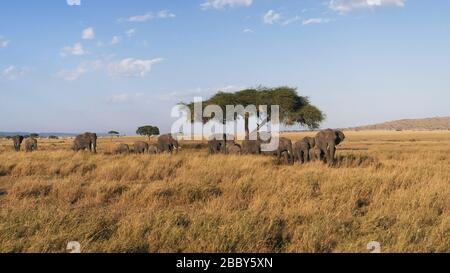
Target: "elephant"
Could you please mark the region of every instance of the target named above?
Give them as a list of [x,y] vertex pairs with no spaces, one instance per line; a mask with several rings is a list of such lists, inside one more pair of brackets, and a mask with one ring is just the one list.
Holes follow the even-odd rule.
[[158,152],[158,147],[155,145],[149,145],[149,153],[152,154],[158,154],[159,150]]
[[149,149],[149,144],[143,141],[138,141],[134,143],[134,152],[140,154],[148,153]]
[[88,150],[95,153],[97,152],[96,147],[97,149],[97,135],[94,133],[86,133],[76,137],[74,141],[73,147],[72,149],[76,152],[80,151],[81,150]]
[[33,138],[30,138],[26,140],[24,144],[25,144],[25,151],[28,152],[32,152],[36,150],[37,150],[38,146],[37,145],[37,140]]
[[168,152],[171,154],[175,151],[177,154],[180,147],[179,143],[176,139],[175,140],[171,134],[166,134],[168,135],[163,135],[158,138],[158,145],[157,143],[158,152],[162,153],[163,152]]
[[319,132],[315,137],[315,147],[317,147],[325,157],[326,162],[331,166],[334,164],[335,158],[336,147],[345,140],[345,136],[343,132],[338,130],[327,129]]
[[302,164],[303,164],[311,160],[312,160],[312,158],[310,154],[310,150],[314,148],[315,144],[315,139],[311,137],[306,137],[301,140],[295,143],[294,146],[294,157]]
[[244,140],[242,143],[242,148],[241,152],[244,154],[252,154],[257,155],[261,154],[261,146],[262,142],[259,140]]
[[309,150],[309,155],[310,161],[315,161],[317,160],[322,161],[323,159],[322,152],[318,147],[314,147]]
[[129,145],[125,144],[119,144],[115,150],[115,154],[128,154],[130,153],[130,149]]
[[[281,161],[281,157],[286,157],[287,155],[288,159],[287,162],[290,163],[294,163],[294,152],[292,142],[291,140],[283,137],[282,137],[278,139],[278,148],[271,151],[263,151],[262,154],[267,155],[276,155],[279,161],[280,159]],[[268,143],[273,140],[269,140],[266,142],[261,142],[264,143]],[[286,152],[288,154],[283,154]]]
[[278,158],[279,161],[285,152],[288,154],[284,156],[286,157],[287,155],[288,159],[288,163],[294,163],[294,155],[292,141],[289,139],[283,137],[279,139],[279,143],[278,148],[276,151],[277,156]]
[[231,147],[235,146],[234,138],[236,138],[232,135],[221,134],[218,134],[211,136],[208,142],[209,152],[211,154],[225,153],[224,154],[228,153],[228,149],[229,145]]
[[214,139],[208,141],[209,153],[210,154],[218,154],[223,152],[223,147],[226,145],[224,141],[218,140],[214,138]]
[[226,150],[227,148],[227,154],[230,154],[237,155],[241,154],[242,150],[241,146],[239,144],[235,144],[233,145],[227,145]]
[[13,142],[14,144],[14,148],[16,152],[19,152],[20,150],[21,145],[24,139],[24,138],[25,137],[17,135],[19,136],[16,136],[12,137]]

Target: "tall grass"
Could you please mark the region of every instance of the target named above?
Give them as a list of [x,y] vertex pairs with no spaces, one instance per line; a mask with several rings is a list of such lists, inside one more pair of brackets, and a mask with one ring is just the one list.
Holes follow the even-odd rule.
[[[133,143],[135,139],[127,138],[112,141],[108,138],[100,140],[98,155],[69,152],[70,141],[40,141],[40,151],[34,153],[12,152],[9,141],[0,140],[0,252],[64,252],[68,241],[80,241],[83,252],[365,252],[368,241],[379,241],[385,252],[450,252],[450,132],[347,132],[348,137],[338,152],[339,161],[336,167],[331,168],[319,163],[289,166],[279,164],[272,157],[207,155],[201,144],[184,143],[185,148],[179,155],[138,155],[118,156],[109,154],[119,142]],[[288,134],[293,139],[300,139],[304,134]]]

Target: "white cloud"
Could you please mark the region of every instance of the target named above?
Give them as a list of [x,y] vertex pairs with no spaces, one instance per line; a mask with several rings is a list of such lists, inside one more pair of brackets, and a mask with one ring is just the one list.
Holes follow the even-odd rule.
[[242,6],[247,7],[252,5],[253,1],[254,0],[205,0],[207,1],[200,5],[202,9],[212,9],[210,8],[217,9],[222,9],[228,7],[237,7]]
[[81,0],[66,0],[67,4],[67,5],[72,6],[81,6]]
[[138,15],[130,17],[127,21],[130,22],[145,22],[150,20],[154,18],[153,14],[152,13],[148,13],[144,15]]
[[130,37],[134,36],[137,32],[137,30],[135,29],[130,29],[126,31],[125,34],[129,37]]
[[252,29],[248,28],[246,29],[244,29],[243,32],[246,33],[254,33],[254,31]]
[[272,24],[276,23],[280,21],[282,17],[280,13],[278,13],[273,10],[269,10],[264,16],[263,19],[265,24]]
[[111,41],[110,44],[111,45],[115,45],[120,43],[121,41],[121,37],[119,36],[114,36]]
[[62,49],[61,56],[65,57],[65,56],[69,55],[82,56],[86,54],[86,53],[83,48],[81,43],[77,43],[73,46],[67,46]]
[[0,36],[0,49],[3,48],[9,47],[8,46],[10,42],[11,41],[7,40],[2,36]]
[[321,24],[330,22],[330,20],[326,18],[312,18],[304,20],[303,21],[302,23],[305,27],[306,25],[317,24]]
[[110,58],[107,58],[103,60],[83,61],[79,65],[72,69],[59,71],[56,75],[56,77],[63,79],[67,81],[74,81],[79,79],[83,76],[88,73],[97,71],[106,73],[108,75],[114,77],[143,77],[147,75],[151,72],[153,65],[154,65],[163,61],[162,58],[151,59],[149,60],[129,58],[117,61],[115,61]]
[[110,63],[108,66],[108,70],[110,75],[115,76],[138,77],[143,77],[150,73],[152,69],[153,65],[157,64],[163,61],[163,58],[152,59],[148,60],[140,59],[127,58],[115,63]]
[[300,16],[297,16],[290,18],[286,20],[283,22],[282,23],[283,26],[287,26],[288,25],[296,22],[301,20],[302,18]]
[[174,18],[177,16],[173,13],[172,13],[168,10],[161,10],[163,11],[159,11],[157,17],[162,19],[167,18]]
[[95,33],[93,28],[91,27],[88,28],[82,31],[82,39],[87,40],[91,40],[95,38]]
[[329,8],[333,10],[344,14],[350,12],[354,10],[363,9],[367,9],[381,7],[386,7],[390,6],[399,7],[403,7],[406,0],[330,0],[329,4]]
[[26,67],[22,67],[10,66],[0,72],[0,78],[10,80],[15,80],[21,77],[30,71],[30,68]]
[[81,62],[78,66],[71,70],[62,70],[58,72],[56,76],[63,79],[67,81],[73,81],[77,80],[87,73],[91,71],[99,70],[102,66],[102,62],[98,60],[96,61]]
[[176,15],[168,10],[161,10],[155,14],[151,12],[149,12],[143,15],[138,15],[130,17],[126,20],[129,22],[140,23],[149,21],[155,19],[161,19],[174,18],[177,16]]
[[75,69],[71,70],[63,70],[59,72],[58,72],[57,76],[67,81],[74,81],[78,79],[88,72],[84,66],[77,66]]

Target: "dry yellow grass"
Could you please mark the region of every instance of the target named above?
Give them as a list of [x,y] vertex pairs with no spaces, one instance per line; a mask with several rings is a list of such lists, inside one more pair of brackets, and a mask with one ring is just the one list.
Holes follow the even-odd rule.
[[[83,252],[365,252],[368,241],[379,241],[384,252],[450,252],[450,131],[435,132],[347,132],[347,138],[338,151],[339,163],[334,169],[318,163],[290,166],[279,165],[272,157],[242,156],[209,156],[199,143],[188,144],[179,155],[140,155],[116,156],[108,154],[118,142],[133,143],[134,139],[100,139],[98,155],[69,152],[70,142],[61,140],[41,140],[38,152],[30,154],[12,152],[10,141],[0,140],[0,252],[64,252],[68,241],[80,241]],[[286,135],[298,140],[307,133]]]

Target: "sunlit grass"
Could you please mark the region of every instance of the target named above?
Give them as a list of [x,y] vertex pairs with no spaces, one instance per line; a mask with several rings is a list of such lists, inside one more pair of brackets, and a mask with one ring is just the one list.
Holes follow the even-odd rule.
[[[289,166],[278,164],[274,158],[262,156],[209,156],[200,143],[182,143],[186,147],[177,155],[138,155],[118,156],[109,154],[118,143],[132,144],[138,138],[100,139],[98,155],[69,151],[71,142],[67,140],[40,140],[38,153],[14,153],[10,141],[0,140],[0,252],[64,252],[68,241],[80,241],[83,252],[364,252],[369,241],[379,241],[384,252],[450,252],[450,132],[346,132],[347,138],[338,151],[339,162],[333,169],[319,163]],[[285,134],[295,140],[312,133]]]

